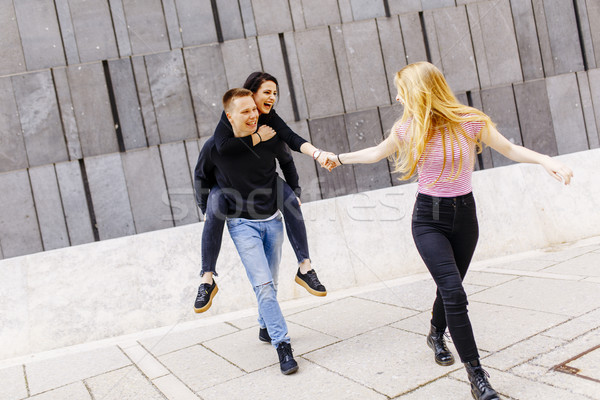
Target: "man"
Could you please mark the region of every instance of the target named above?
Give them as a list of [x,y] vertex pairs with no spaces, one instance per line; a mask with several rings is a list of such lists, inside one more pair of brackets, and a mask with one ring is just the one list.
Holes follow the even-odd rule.
[[[280,167],[290,187],[298,189],[298,177],[292,157],[287,151],[282,141],[276,137],[254,147],[252,151],[232,157],[218,154],[212,137],[202,147],[195,172],[195,187],[199,205],[205,207],[209,189],[216,183],[220,187],[225,200],[228,228],[257,297],[260,329],[259,338],[264,341],[269,341],[277,349],[282,373],[287,375],[297,371],[298,366],[293,357],[286,323],[277,300],[277,283],[283,238],[283,229],[282,218],[276,203],[277,195],[277,178],[275,158],[279,161]],[[236,137],[244,137],[253,134],[257,129],[258,113],[256,105],[249,90],[236,88],[228,91],[223,97],[224,110]],[[216,286],[214,282],[206,291],[211,300],[216,292]]]

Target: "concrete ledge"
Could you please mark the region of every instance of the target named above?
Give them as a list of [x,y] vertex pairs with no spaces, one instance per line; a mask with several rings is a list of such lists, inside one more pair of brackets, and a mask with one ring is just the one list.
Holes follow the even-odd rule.
[[[197,289],[202,223],[184,226],[34,254],[0,261],[0,359],[4,359],[202,318],[191,311]],[[544,247],[558,243],[600,235],[600,180],[594,176],[600,163],[600,148],[558,157],[574,169],[575,178],[571,186],[565,187],[552,180],[538,165],[516,165],[475,172],[474,190],[477,201],[481,235],[475,259],[481,260]],[[410,220],[417,184],[410,184],[304,204],[303,209],[308,231],[311,255],[320,277],[330,292],[426,272],[411,238]],[[220,292],[207,316],[255,306],[254,296],[232,242],[226,232],[218,266]],[[280,300],[286,300],[309,296],[293,280],[297,262],[286,240],[280,276]]]

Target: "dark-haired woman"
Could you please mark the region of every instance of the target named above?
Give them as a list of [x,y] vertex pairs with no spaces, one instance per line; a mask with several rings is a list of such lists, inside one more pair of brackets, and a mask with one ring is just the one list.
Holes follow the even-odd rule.
[[[254,146],[259,146],[261,142],[272,140],[275,135],[293,150],[310,156],[324,167],[328,166],[327,157],[330,154],[320,150],[294,132],[279,116],[274,109],[278,93],[278,83],[275,77],[265,72],[254,72],[248,76],[243,88],[251,90],[260,115],[258,123],[259,128],[255,134],[241,138],[235,138],[229,121],[223,113],[213,136],[218,153],[231,155],[251,151]],[[194,308],[197,313],[209,310],[218,288],[212,276],[217,276],[215,268],[221,244],[226,212],[221,189],[215,184],[210,190],[206,204],[198,204],[205,215],[205,221],[202,239],[202,257],[201,282]],[[298,260],[298,270],[294,280],[314,296],[324,296],[328,293],[320,282],[310,260],[306,230],[300,206],[299,193],[295,193],[286,182],[280,179],[278,187],[278,203],[284,217],[287,235]]]

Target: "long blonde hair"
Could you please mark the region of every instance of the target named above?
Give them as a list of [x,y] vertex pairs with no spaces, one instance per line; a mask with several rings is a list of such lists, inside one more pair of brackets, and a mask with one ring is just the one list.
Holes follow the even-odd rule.
[[[446,161],[448,157],[446,146],[446,138],[450,137],[451,167],[450,181],[455,180],[462,170],[465,156],[470,160],[470,154],[464,155],[460,149],[459,166],[455,169],[454,161],[454,143],[459,143],[459,134],[475,144],[477,152],[481,152],[481,138],[472,139],[461,127],[461,123],[471,121],[480,121],[485,123],[484,129],[494,125],[489,117],[481,111],[458,102],[440,70],[429,62],[418,62],[406,66],[395,74],[395,84],[399,95],[404,103],[404,111],[402,116],[394,125],[390,133],[393,137],[397,148],[394,158],[395,166],[394,172],[399,172],[402,180],[408,180],[413,176],[429,142],[435,133],[439,133],[442,139],[444,158],[442,171],[434,183],[438,182],[446,167]],[[410,120],[410,124],[404,140],[400,140],[396,134],[396,127]]]

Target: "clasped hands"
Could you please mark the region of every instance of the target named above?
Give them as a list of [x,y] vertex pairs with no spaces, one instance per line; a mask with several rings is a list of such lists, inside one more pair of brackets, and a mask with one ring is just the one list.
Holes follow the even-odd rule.
[[321,151],[321,154],[315,159],[322,167],[326,169],[330,172],[341,164],[337,155],[331,152],[325,151]]

